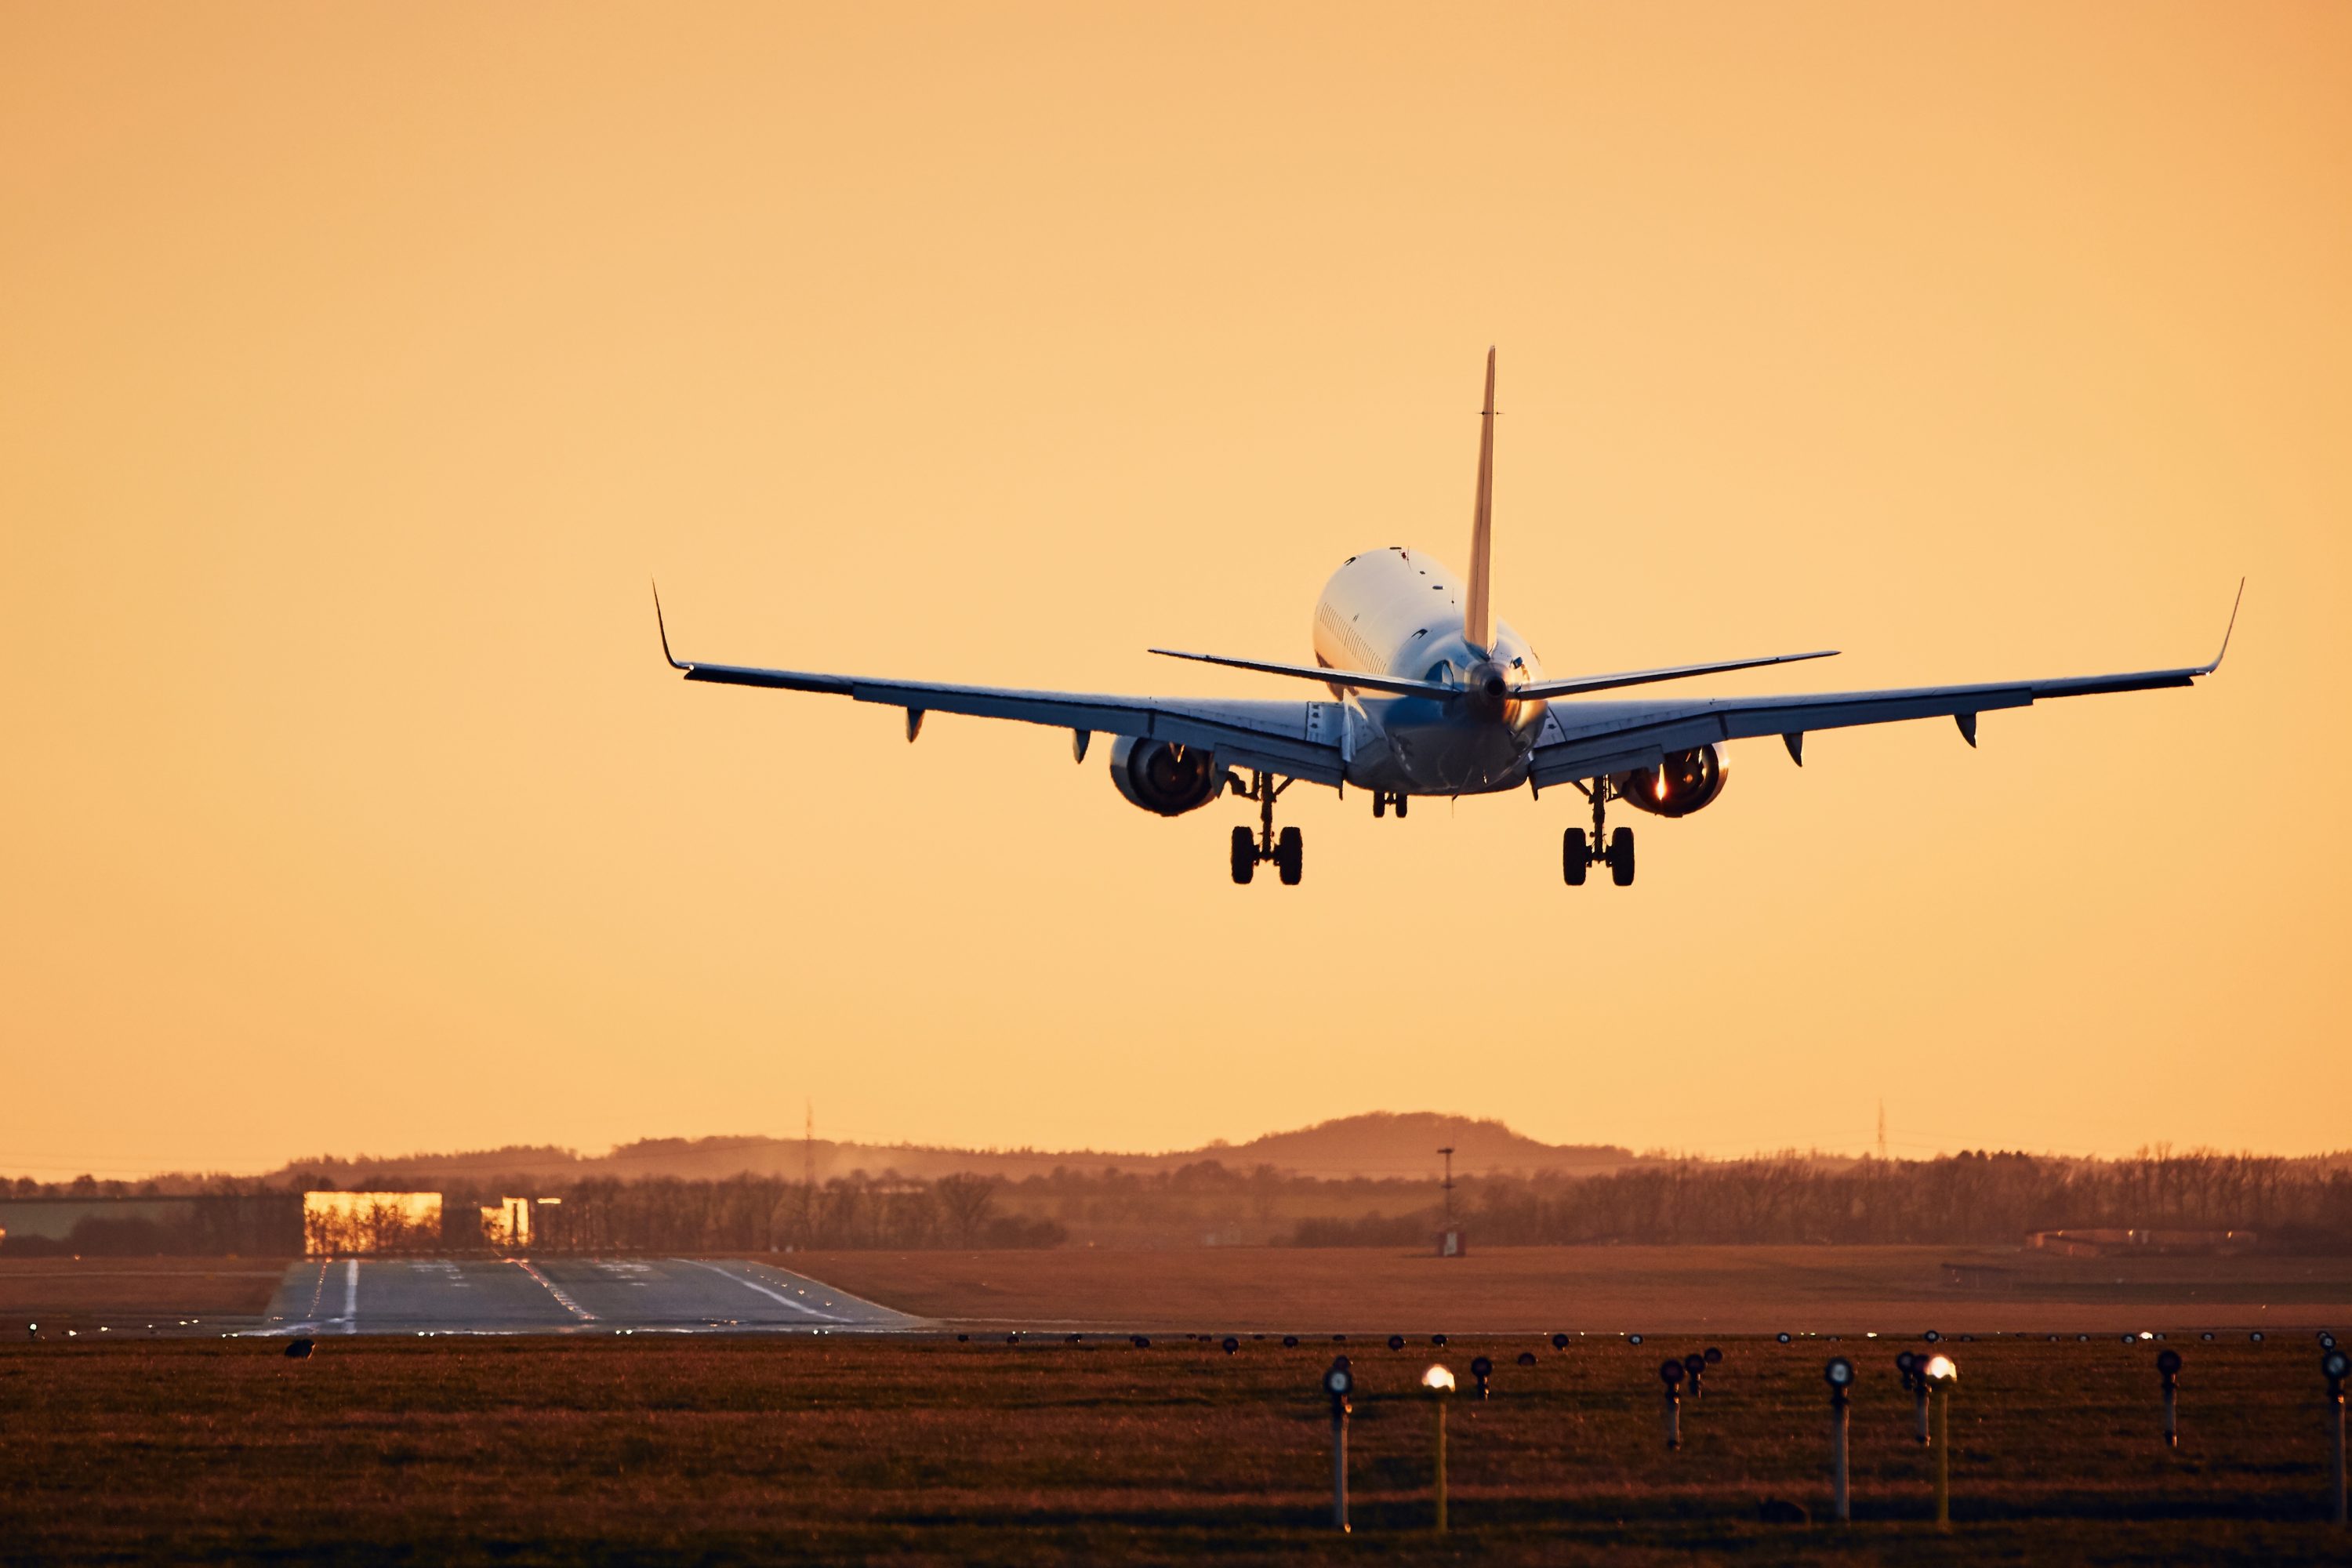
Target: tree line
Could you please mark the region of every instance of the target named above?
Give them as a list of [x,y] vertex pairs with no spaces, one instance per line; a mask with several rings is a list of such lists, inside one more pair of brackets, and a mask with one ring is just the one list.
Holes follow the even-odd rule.
[[[2109,1228],[2256,1231],[2265,1247],[2352,1247],[2352,1161],[2156,1149],[2115,1161],[1982,1152],[1900,1162],[1794,1154],[1726,1161],[1647,1158],[1609,1173],[1465,1175],[1451,1196],[1455,1219],[1481,1246],[1635,1244],[2014,1245],[2037,1229]],[[551,1184],[519,1177],[469,1184],[403,1181],[396,1173],[370,1173],[372,1189],[443,1191],[442,1227],[382,1237],[387,1249],[462,1251],[487,1247],[479,1209],[515,1195],[534,1197],[532,1250],[604,1252],[1049,1247],[1076,1239],[1112,1246],[1427,1246],[1446,1208],[1436,1180],[1305,1178],[1263,1164],[1242,1171],[1210,1159],[1168,1172],[1062,1169],[1016,1181],[974,1173],[926,1179],[861,1173],[814,1184],[752,1173],[722,1179],[593,1177]],[[92,1219],[60,1251],[268,1250],[265,1237],[301,1234],[299,1192],[334,1187],[322,1172],[309,1172],[267,1183],[211,1179],[197,1195],[205,1213],[186,1223]],[[82,1180],[68,1184],[13,1183],[16,1197],[156,1197],[162,1185]]]
[[[1792,1156],[1716,1162],[1675,1161],[1583,1177],[1486,1178],[1462,1182],[1454,1213],[1482,1245],[1699,1244],[2014,1245],[2032,1232],[2063,1229],[2252,1230],[2265,1246],[2312,1251],[2352,1245],[2352,1173],[2341,1162],[2155,1150],[2115,1161],[1970,1152],[1926,1161],[1819,1161]],[[1442,1207],[1433,1204],[1404,1215],[1302,1220],[1293,1238],[1304,1246],[1384,1245],[1422,1240],[1438,1224]]]

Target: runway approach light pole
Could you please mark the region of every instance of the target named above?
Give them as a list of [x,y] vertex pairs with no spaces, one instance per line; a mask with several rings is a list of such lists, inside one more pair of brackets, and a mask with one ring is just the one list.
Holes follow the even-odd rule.
[[1679,1385],[1685,1373],[1685,1364],[1680,1360],[1669,1359],[1661,1363],[1660,1374],[1664,1385],[1664,1417],[1665,1447],[1670,1451],[1678,1450],[1680,1444],[1679,1419],[1680,1404]]
[[1919,1366],[1919,1375],[1932,1403],[1934,1417],[1935,1481],[1936,1524],[1940,1531],[1949,1531],[1949,1405],[1958,1373],[1956,1364],[1948,1357],[1937,1353]]
[[1832,1486],[1832,1515],[1840,1523],[1850,1522],[1849,1461],[1848,1436],[1851,1397],[1849,1394],[1855,1378],[1855,1370],[1851,1361],[1842,1356],[1829,1359],[1823,1373],[1830,1388]]
[[2179,1352],[2168,1348],[2158,1354],[2156,1365],[2159,1373],[2164,1420],[2164,1440],[2168,1447],[2177,1449],[2179,1444],[2177,1413],[2178,1377],[2183,1363]]
[[1323,1386],[1330,1401],[1332,1433],[1332,1495],[1333,1525],[1342,1533],[1349,1532],[1348,1496],[1348,1426],[1353,1385],[1350,1358],[1341,1355],[1336,1358],[1323,1377]]
[[2352,1374],[2352,1357],[2339,1348],[2330,1348],[2322,1354],[2321,1370],[2328,1384],[2326,1398],[2329,1410],[2332,1443],[2333,1521],[2339,1529],[2347,1525],[2347,1515],[2345,1383],[2348,1373]]
[[1915,1395],[1916,1441],[1923,1447],[1930,1442],[1930,1394],[1921,1369],[1925,1366],[1925,1360],[1909,1352],[1897,1353],[1895,1361],[1905,1389]]
[[1430,1394],[1434,1414],[1434,1473],[1433,1477],[1434,1531],[1441,1534],[1447,1533],[1446,1437],[1447,1405],[1455,1389],[1455,1381],[1450,1371],[1442,1364],[1435,1364],[1425,1370],[1421,1384]]

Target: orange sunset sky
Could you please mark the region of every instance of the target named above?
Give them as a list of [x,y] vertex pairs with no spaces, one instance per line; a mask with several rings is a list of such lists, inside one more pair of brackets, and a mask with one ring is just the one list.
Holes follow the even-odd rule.
[[[2352,402],[2352,7],[2034,2],[1982,5],[0,5],[0,1172],[258,1169],[296,1154],[773,1131],[917,1141],[1166,1149],[1382,1107],[1500,1115],[1538,1137],[1702,1151],[1867,1146],[1881,1098],[1900,1153],[1988,1144],[2111,1153],[2158,1140],[2302,1152],[2347,1145],[2344,1004]],[[1643,820],[1637,887],[1559,885],[1573,793],[1423,804],[1402,824],[1303,785],[1284,805],[1308,841],[1304,887],[1231,886],[1223,859],[1237,802],[1167,822],[1132,809],[1060,731],[937,717],[910,748],[896,710],[682,683],[659,660],[646,581],[658,575],[681,656],[971,682],[1297,698],[1293,684],[1150,658],[1150,643],[1303,659],[1315,592],[1344,556],[1396,542],[1465,559],[1483,353],[1500,346],[1496,600],[1558,675],[1832,646],[1839,660],[1706,683],[1710,693],[2044,676],[2203,661],[2251,578],[2229,663],[2202,687],[1989,714],[1973,753],[1945,721],[1813,736],[1801,773],[1771,740],[1738,744],[1722,801],[1682,823]]]

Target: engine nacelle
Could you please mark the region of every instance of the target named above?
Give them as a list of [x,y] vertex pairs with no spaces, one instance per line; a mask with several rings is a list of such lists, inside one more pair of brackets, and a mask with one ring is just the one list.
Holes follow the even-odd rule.
[[1661,766],[1613,775],[1611,781],[1620,797],[1630,806],[1649,814],[1667,817],[1682,817],[1710,805],[1720,795],[1727,779],[1727,764],[1717,746],[1711,744],[1667,754]]
[[1213,752],[1195,748],[1181,748],[1166,741],[1121,736],[1110,750],[1109,769],[1118,791],[1133,805],[1170,817],[1200,808],[1217,798],[1223,776]]

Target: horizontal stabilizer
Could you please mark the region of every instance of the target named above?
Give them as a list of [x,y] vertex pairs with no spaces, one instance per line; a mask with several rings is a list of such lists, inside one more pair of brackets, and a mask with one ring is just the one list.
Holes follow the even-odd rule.
[[1155,647],[1148,650],[1155,655],[1255,671],[1312,679],[1325,684],[1396,695],[1443,698],[1461,696],[1461,689],[1448,684],[1325,668],[1248,659]]
[[1839,650],[1818,651],[1656,669],[1535,682],[1514,689],[1512,696],[1520,700],[1562,697],[1748,668],[1833,657]]

